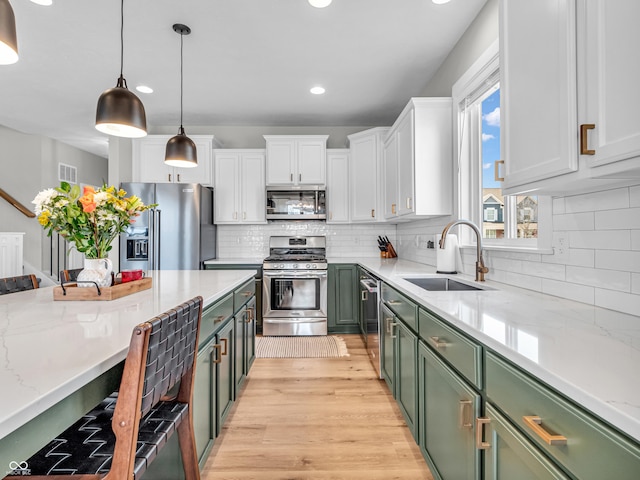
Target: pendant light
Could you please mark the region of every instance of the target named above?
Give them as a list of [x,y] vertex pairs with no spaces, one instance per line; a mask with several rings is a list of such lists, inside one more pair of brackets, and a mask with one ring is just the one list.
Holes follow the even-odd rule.
[[6,65],[16,63],[18,60],[18,51],[15,18],[13,10],[8,0],[0,0],[0,65]]
[[126,81],[123,76],[123,31],[124,17],[123,8],[124,0],[121,0],[121,33],[120,37],[121,45],[121,63],[120,76],[117,81],[116,87],[104,91],[98,101],[96,113],[96,129],[104,133],[120,137],[139,138],[147,135],[146,122],[146,116],[143,104],[135,94],[128,90]]
[[173,137],[167,142],[164,163],[174,167],[192,168],[197,166],[197,152],[195,143],[185,134],[183,123],[183,41],[184,35],[188,35],[192,32],[188,26],[181,24],[174,24],[173,28],[176,33],[180,34],[181,39],[180,58],[180,126],[177,135]]

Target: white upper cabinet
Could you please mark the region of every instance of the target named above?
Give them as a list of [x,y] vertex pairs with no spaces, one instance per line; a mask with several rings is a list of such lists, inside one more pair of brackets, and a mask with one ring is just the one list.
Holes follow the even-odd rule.
[[349,169],[350,153],[348,149],[327,149],[327,159],[326,208],[327,212],[326,223],[349,223],[350,219],[349,178]]
[[384,213],[387,220],[399,219],[403,221],[418,217],[424,217],[448,215],[452,213],[453,186],[452,151],[452,100],[448,96],[439,98],[412,98],[389,131],[384,147]]
[[502,152],[505,160],[504,194],[528,192],[543,194],[565,194],[572,191],[586,191],[640,178],[640,118],[637,107],[640,103],[640,91],[635,84],[640,74],[640,57],[636,51],[640,41],[640,31],[636,26],[640,13],[640,2],[624,0],[564,0],[552,1],[500,0],[500,45]]
[[326,143],[328,135],[285,136],[279,135],[265,135],[266,145],[266,173],[267,177],[266,184],[270,186],[275,185],[326,185]]
[[636,0],[580,0],[578,4],[578,39],[580,47],[578,51],[579,107],[578,112],[580,125],[594,124],[595,128],[588,131],[587,149],[594,150],[593,155],[586,157],[590,166],[594,167],[593,176],[608,176],[617,173],[626,174],[635,169],[636,179],[640,173],[640,162],[636,159],[633,166],[628,162],[614,166],[610,164],[640,156],[640,89],[637,84],[640,77],[640,30],[637,25],[640,20],[640,2]]
[[376,222],[384,219],[380,208],[383,203],[383,189],[380,183],[382,176],[382,165],[383,141],[389,130],[388,128],[378,127],[354,134],[348,136],[351,154],[349,176],[351,219],[352,223]]
[[164,164],[165,152],[167,141],[174,135],[150,135],[133,141],[132,161],[133,159],[132,180],[136,182],[163,183],[199,183],[206,186],[212,186],[212,149],[221,145],[212,135],[189,135],[190,139],[196,144],[198,161],[198,166],[191,168],[185,168],[171,167]]
[[214,163],[214,224],[236,224],[240,223],[255,224],[266,223],[265,155],[265,151],[260,149],[216,149]]

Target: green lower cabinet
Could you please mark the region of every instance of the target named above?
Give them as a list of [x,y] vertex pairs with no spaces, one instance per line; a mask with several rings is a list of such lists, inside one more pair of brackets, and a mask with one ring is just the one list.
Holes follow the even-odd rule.
[[220,329],[216,336],[216,369],[217,379],[216,386],[216,413],[217,417],[216,428],[216,436],[220,433],[222,427],[233,405],[235,392],[234,349],[234,341],[235,323],[233,319],[230,319],[225,326]]
[[[475,445],[475,418],[479,416],[481,407],[481,396],[465,381],[422,342],[418,344],[419,407],[418,413],[419,423],[419,442],[422,452],[429,464],[435,477],[445,480],[474,480],[481,479],[480,452]],[[518,475],[500,477],[506,480],[521,480]]]
[[[570,479],[566,475],[556,468],[551,461],[538,450],[536,446],[514,428],[507,419],[502,416],[493,408],[490,403],[485,406],[486,417],[489,421],[485,428],[485,444],[489,444],[485,450],[484,469],[484,480],[514,479],[525,480]],[[607,463],[606,459],[602,458],[603,463]],[[617,478],[605,476],[600,478]]]
[[418,438],[416,421],[417,399],[417,347],[418,343],[417,336],[406,326],[402,322],[398,321],[396,327],[396,399],[405,418],[407,424],[414,438]]
[[257,316],[257,298],[254,298],[247,303],[247,317],[245,321],[243,333],[244,340],[243,349],[243,356],[245,372],[244,372],[247,376],[256,358],[256,342]]
[[328,269],[327,304],[328,304],[328,333],[359,333],[360,329],[359,324],[359,279],[356,265],[350,264],[329,264]]
[[397,319],[393,313],[385,306],[381,304],[381,323],[380,327],[382,330],[380,333],[381,348],[382,352],[381,372],[383,377],[389,388],[395,399],[396,395],[395,370],[396,372],[396,344],[395,340],[396,336],[394,332],[397,323]]
[[234,398],[238,398],[237,397],[246,377],[244,362],[244,346],[245,342],[244,327],[248,315],[246,307],[242,307],[234,316],[235,325],[234,348],[234,379],[235,383],[234,388],[235,395]]
[[194,433],[196,444],[196,449],[201,468],[202,468],[216,436],[215,417],[215,370],[213,367],[213,358],[215,338],[212,338],[207,344],[201,347],[196,361],[196,374],[194,382],[193,403],[193,413]]

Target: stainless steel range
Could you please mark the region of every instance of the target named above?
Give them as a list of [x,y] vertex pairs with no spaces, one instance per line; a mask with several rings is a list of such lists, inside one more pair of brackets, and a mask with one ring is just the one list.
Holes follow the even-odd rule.
[[270,255],[263,262],[263,336],[327,335],[327,278],[326,239],[322,236],[293,237],[275,236],[270,238]]

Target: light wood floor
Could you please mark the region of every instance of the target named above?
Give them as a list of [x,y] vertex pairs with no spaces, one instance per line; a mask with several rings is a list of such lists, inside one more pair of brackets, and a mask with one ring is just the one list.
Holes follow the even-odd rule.
[[359,335],[344,335],[350,357],[323,359],[257,359],[221,435],[217,440],[203,472],[202,480],[317,480],[321,479],[340,480],[434,480],[400,413],[399,409],[383,381],[377,380]]

